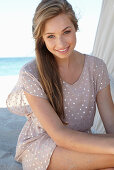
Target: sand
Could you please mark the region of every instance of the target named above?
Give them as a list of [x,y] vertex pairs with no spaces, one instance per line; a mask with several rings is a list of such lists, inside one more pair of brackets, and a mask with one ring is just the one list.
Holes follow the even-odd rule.
[[18,76],[0,76],[0,108],[5,108],[6,106],[6,99],[8,95],[11,91],[16,83],[18,79]]
[[0,79],[0,170],[22,170],[22,166],[14,160],[16,145],[19,134],[26,120],[25,117],[22,117],[11,113],[7,110],[6,106],[6,102],[5,102],[8,95],[16,83],[18,78],[18,76],[1,76]]

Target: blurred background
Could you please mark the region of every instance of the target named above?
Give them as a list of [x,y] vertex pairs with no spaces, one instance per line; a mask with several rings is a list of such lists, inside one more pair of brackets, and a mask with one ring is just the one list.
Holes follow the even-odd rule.
[[[32,21],[36,7],[40,1],[38,0],[9,0],[3,0],[5,1],[0,1],[0,83],[0,107],[5,107],[5,101],[6,97],[9,93],[15,84],[18,78],[19,71],[22,66],[23,65],[35,57],[34,45],[34,41],[32,37]],[[90,54],[92,53],[93,46],[97,29],[100,13],[101,10],[102,0],[68,0],[72,5],[77,17],[79,21],[79,30],[77,33],[77,41],[76,50],[77,50],[83,53]]]
[[[34,42],[32,38],[32,34],[31,30],[32,26],[32,20],[34,13],[35,10],[37,6],[40,1],[38,0],[18,0],[20,1],[14,0],[5,0],[0,2],[0,53],[0,57],[27,57],[34,56]],[[77,49],[85,53],[91,53],[95,36],[96,31],[101,8],[102,0],[85,0],[87,1],[81,0],[68,0],[72,5],[76,14],[76,15],[79,20],[79,30],[77,35],[78,37]]]

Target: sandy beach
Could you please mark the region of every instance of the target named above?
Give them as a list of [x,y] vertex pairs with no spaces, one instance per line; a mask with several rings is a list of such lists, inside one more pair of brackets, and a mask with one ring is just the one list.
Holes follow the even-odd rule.
[[0,76],[0,108],[5,108],[6,106],[6,99],[8,95],[11,91],[15,85],[18,79],[18,75],[16,76]]
[[22,117],[11,113],[7,110],[6,105],[6,99],[8,95],[11,91],[15,85],[18,79],[18,76],[0,76],[0,170],[22,170],[22,168],[21,164],[17,163],[14,159],[16,147],[17,140],[20,132],[26,120],[25,117]]

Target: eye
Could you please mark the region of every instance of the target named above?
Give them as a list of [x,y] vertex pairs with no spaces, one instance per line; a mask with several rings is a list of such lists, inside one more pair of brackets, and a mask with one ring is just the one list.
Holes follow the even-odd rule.
[[54,38],[54,35],[49,35],[51,36],[46,37],[50,39]]
[[70,30],[66,31],[65,30],[64,34],[68,34],[72,31]]

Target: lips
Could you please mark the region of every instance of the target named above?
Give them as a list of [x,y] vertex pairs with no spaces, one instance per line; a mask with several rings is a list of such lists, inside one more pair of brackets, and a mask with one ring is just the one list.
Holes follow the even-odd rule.
[[69,48],[69,47],[63,49],[57,50],[56,51],[60,53],[64,53],[68,52]]

